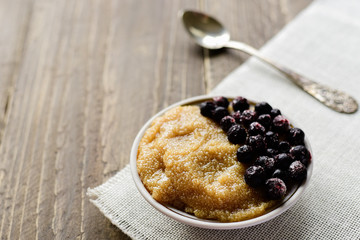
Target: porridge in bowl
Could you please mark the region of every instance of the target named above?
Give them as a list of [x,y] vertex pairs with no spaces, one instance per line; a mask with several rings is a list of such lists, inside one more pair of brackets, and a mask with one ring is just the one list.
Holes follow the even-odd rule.
[[290,126],[287,120],[269,106],[248,104],[247,100],[243,98],[235,98],[229,106],[226,98],[219,98],[198,105],[176,106],[154,120],[144,134],[139,144],[136,163],[138,173],[143,184],[147,190],[155,200],[165,205],[171,206],[200,218],[217,220],[221,222],[230,222],[241,221],[261,216],[276,206],[284,197],[287,189],[294,182],[301,182],[306,176],[306,166],[311,158],[310,153],[302,148],[304,141],[303,132]]

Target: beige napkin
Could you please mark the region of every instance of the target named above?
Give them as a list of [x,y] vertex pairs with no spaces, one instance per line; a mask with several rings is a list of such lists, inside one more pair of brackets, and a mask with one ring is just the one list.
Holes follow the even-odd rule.
[[[305,239],[360,239],[360,111],[351,115],[339,114],[327,108],[300,90],[278,73],[255,59],[251,59],[232,73],[211,92],[217,94],[241,95],[258,101],[266,100],[274,107],[280,108],[282,112],[291,117],[305,131],[312,145],[314,161],[314,168],[311,184],[299,201],[289,210],[275,219],[257,226],[236,230],[219,231],[196,228],[179,223],[157,212],[141,197],[132,181],[129,165],[101,186],[88,190],[88,194],[100,211],[124,232],[134,239]],[[354,0],[341,1],[333,0],[317,0],[288,25],[261,50],[267,56],[318,81],[343,90],[360,100],[360,1]]]

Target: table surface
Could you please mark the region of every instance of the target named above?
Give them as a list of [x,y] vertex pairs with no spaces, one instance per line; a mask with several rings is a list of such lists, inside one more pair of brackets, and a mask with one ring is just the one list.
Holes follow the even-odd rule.
[[177,16],[179,9],[199,9],[215,15],[224,22],[234,39],[243,41],[259,48],[276,33],[300,11],[309,4],[310,0],[293,1],[289,0],[231,0],[227,1],[207,0],[188,1],[92,0],[63,1],[35,0],[0,0],[0,152],[0,239],[19,239],[127,239],[128,237],[119,230],[92,205],[86,195],[87,188],[92,188],[106,181],[129,162],[129,154],[133,139],[142,125],[154,114],[163,108],[182,99],[207,93],[227,75],[249,57],[232,49],[210,52],[197,47],[186,34]]

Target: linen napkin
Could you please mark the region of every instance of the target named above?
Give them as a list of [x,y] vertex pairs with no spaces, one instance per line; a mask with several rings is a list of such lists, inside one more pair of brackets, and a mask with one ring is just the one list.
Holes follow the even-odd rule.
[[[87,190],[91,200],[110,221],[134,239],[339,239],[360,239],[360,111],[352,115],[341,114],[327,108],[302,91],[276,71],[252,58],[233,72],[213,90],[212,94],[225,95],[240,95],[258,101],[265,100],[295,120],[296,125],[302,128],[307,135],[312,146],[314,169],[310,185],[298,202],[285,213],[268,222],[248,228],[235,230],[211,230],[196,228],[179,223],[161,214],[154,209],[141,197],[132,181],[129,165],[101,186]],[[319,82],[345,91],[360,101],[360,1],[354,0],[339,1],[335,0],[318,0],[313,3],[261,49],[263,54]]]

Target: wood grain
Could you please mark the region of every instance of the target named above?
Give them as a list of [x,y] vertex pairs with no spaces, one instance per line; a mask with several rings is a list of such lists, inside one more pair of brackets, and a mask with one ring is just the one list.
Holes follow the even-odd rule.
[[0,59],[0,239],[128,239],[126,235],[110,223],[89,201],[85,194],[88,187],[94,187],[104,182],[127,164],[131,145],[138,130],[153,114],[172,103],[188,97],[207,93],[229,73],[247,59],[246,55],[233,51],[209,52],[194,45],[185,33],[177,17],[178,10],[186,8],[197,9],[211,13],[223,21],[235,39],[241,40],[259,48],[276,33],[302,9],[308,5],[311,0],[221,1],[208,0],[188,1],[92,0],[62,1],[36,0],[0,0]]

